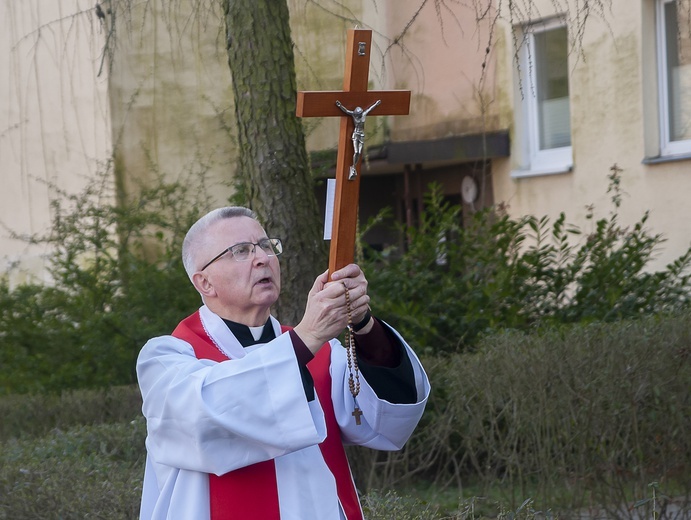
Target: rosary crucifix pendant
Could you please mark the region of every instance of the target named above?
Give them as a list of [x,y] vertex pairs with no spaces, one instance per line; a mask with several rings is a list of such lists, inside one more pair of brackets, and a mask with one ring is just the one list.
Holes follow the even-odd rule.
[[356,425],[361,425],[361,417],[363,414],[356,402],[355,401],[355,406],[353,412],[350,414],[355,417]]

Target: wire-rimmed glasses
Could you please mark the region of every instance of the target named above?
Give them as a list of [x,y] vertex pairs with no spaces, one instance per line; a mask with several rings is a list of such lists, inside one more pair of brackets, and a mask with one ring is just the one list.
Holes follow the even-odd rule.
[[235,244],[225,249],[206,264],[200,270],[201,272],[228,252],[232,253],[234,260],[240,262],[248,261],[254,253],[258,245],[267,256],[278,256],[283,252],[282,241],[278,238],[265,238],[256,243],[247,242],[243,242]]

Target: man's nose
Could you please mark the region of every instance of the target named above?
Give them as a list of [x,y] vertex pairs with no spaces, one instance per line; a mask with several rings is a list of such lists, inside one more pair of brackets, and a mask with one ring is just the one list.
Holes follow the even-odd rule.
[[265,250],[257,245],[254,245],[253,252],[254,255],[253,262],[262,264],[268,262],[269,256]]

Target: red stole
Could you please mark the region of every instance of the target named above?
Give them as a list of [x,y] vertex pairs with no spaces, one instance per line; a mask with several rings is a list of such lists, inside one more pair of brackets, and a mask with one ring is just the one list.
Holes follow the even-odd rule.
[[[274,460],[267,460],[218,476],[213,474],[209,474],[210,504],[211,520],[245,520],[249,519],[280,520],[280,514]],[[331,350],[327,342],[307,365],[314,381],[314,386],[324,413],[327,429],[327,437],[319,446],[327,466],[335,477],[338,495],[347,520],[363,520],[362,514],[335,416],[331,396],[330,358]],[[191,344],[198,359],[208,359],[219,362],[229,359],[213,342],[204,329],[198,311],[179,323],[172,335]],[[282,332],[290,329],[282,326]]]

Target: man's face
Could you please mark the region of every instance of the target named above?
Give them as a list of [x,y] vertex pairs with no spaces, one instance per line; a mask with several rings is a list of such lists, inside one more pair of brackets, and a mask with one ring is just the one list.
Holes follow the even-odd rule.
[[[268,256],[258,245],[248,260],[240,262],[235,260],[232,253],[228,252],[205,269],[202,273],[212,288],[212,295],[205,298],[212,311],[224,318],[251,326],[262,325],[268,317],[271,306],[277,301],[280,291],[280,266],[277,256]],[[207,234],[203,249],[196,256],[198,268],[230,246],[243,242],[257,243],[267,236],[261,225],[252,218],[241,216],[219,221],[212,225]]]

